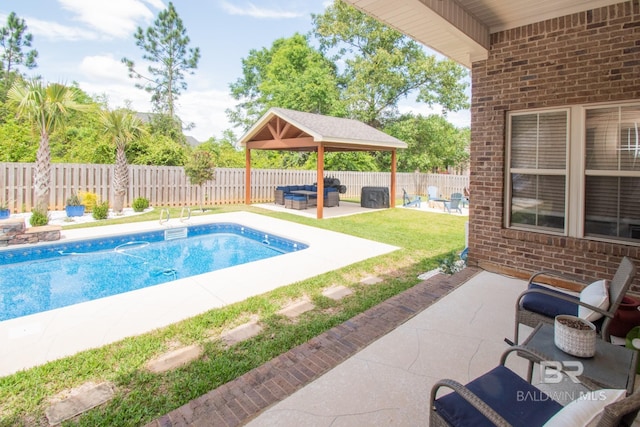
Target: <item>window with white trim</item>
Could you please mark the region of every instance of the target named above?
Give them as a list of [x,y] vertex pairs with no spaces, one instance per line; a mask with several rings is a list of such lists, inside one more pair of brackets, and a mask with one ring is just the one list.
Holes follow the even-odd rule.
[[640,103],[615,105],[575,106],[564,109],[510,113],[507,118],[507,160],[505,202],[506,210],[505,227],[524,229],[598,240],[640,242]]
[[513,114],[509,115],[509,148],[508,187],[509,207],[508,226],[560,232],[565,231],[568,135],[569,117],[568,110],[555,111]]
[[585,138],[586,142],[585,181],[585,212],[584,235],[626,240],[628,239],[640,241],[640,143],[639,139],[640,105],[587,108],[585,112]]

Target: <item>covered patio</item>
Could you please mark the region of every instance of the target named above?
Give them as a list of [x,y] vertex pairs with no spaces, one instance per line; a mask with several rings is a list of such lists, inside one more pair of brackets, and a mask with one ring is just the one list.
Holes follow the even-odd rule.
[[398,149],[406,148],[407,144],[387,134],[356,120],[326,116],[281,108],[270,108],[247,132],[239,141],[241,146],[245,146],[245,204],[251,204],[251,151],[258,150],[317,152],[317,188],[316,219],[324,218],[324,157],[326,152],[368,151],[391,151],[391,172],[389,185],[390,207],[395,207],[396,168],[397,160],[396,153]]

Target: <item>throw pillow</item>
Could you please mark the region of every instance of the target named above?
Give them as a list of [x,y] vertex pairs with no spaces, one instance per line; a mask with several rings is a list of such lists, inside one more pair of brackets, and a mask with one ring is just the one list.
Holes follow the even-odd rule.
[[[604,280],[599,280],[592,283],[582,290],[580,294],[580,301],[605,310],[608,310],[610,304],[608,286],[608,281]],[[578,316],[583,319],[593,322],[603,317],[603,315],[585,307],[579,305],[578,312]]]
[[626,390],[612,389],[603,389],[593,391],[589,393],[583,394],[577,399],[571,402],[557,413],[543,425],[546,427],[565,427],[586,426],[584,427],[596,426],[605,407],[610,404],[623,399],[626,395]]

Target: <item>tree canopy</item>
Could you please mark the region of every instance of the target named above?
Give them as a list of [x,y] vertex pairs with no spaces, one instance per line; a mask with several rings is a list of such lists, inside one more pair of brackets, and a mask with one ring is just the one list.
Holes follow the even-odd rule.
[[[428,54],[423,46],[341,1],[337,0],[320,15],[312,15],[313,31],[307,36],[296,34],[290,38],[278,39],[268,48],[251,50],[243,61],[242,76],[230,85],[232,96],[239,101],[233,110],[227,110],[230,121],[245,131],[270,108],[274,106],[341,117],[354,118],[402,139],[409,136],[413,142],[412,155],[419,154],[430,161],[417,162],[409,159],[398,164],[398,171],[433,170],[462,165],[466,161],[465,150],[470,135],[464,130],[458,130],[443,118],[439,126],[435,126],[435,119],[400,115],[399,103],[406,99],[429,108],[440,108],[444,117],[449,112],[468,108],[466,70],[450,60],[438,60],[435,55]],[[389,153],[330,153],[325,158],[325,169],[330,170],[388,170],[390,162]],[[255,168],[265,164],[283,168],[315,168],[315,154],[294,152],[258,152],[252,158]],[[418,124],[418,132],[436,132],[431,135],[411,134],[405,128]],[[433,157],[445,153],[445,157],[439,163]],[[316,41],[317,48],[310,41],[313,36]]]
[[254,49],[250,51],[248,57],[242,60],[242,76],[234,83],[230,84],[232,98],[241,101],[234,110],[228,108],[227,112],[231,121],[247,130],[267,110],[272,107],[279,107],[330,115],[343,115],[340,106],[337,72],[335,65],[310,45],[307,37],[296,33],[291,37],[275,40],[270,48]]
[[362,121],[377,128],[382,128],[385,122],[398,116],[398,102],[417,91],[416,100],[431,106],[440,105],[444,112],[469,108],[464,91],[467,85],[463,79],[467,74],[464,68],[449,60],[437,60],[435,55],[428,55],[423,47],[408,37],[372,18],[341,1],[337,0],[320,15],[312,15],[314,26],[313,32],[319,42],[321,52],[328,54],[333,62],[345,64],[338,77],[344,88],[342,94],[349,116]]

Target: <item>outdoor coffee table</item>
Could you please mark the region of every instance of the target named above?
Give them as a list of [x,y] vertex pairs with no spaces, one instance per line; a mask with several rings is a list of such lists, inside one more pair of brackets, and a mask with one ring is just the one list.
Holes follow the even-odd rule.
[[[637,360],[637,351],[609,343],[599,338],[596,341],[596,351],[594,356],[589,358],[575,357],[559,349],[554,342],[554,325],[540,323],[521,346],[540,356],[544,360],[551,362],[571,362],[571,364],[565,364],[566,372],[571,374],[572,369],[575,373],[578,366],[574,362],[581,362],[583,373],[577,377],[580,382],[591,390],[602,388],[626,389],[628,394],[632,393],[634,388]],[[529,361],[528,379],[531,383],[533,367],[533,361]],[[526,357],[525,353],[521,354]]]
[[306,197],[307,206],[315,206],[317,202],[317,192],[315,191],[303,190],[294,190],[289,193],[294,194],[302,195]]

